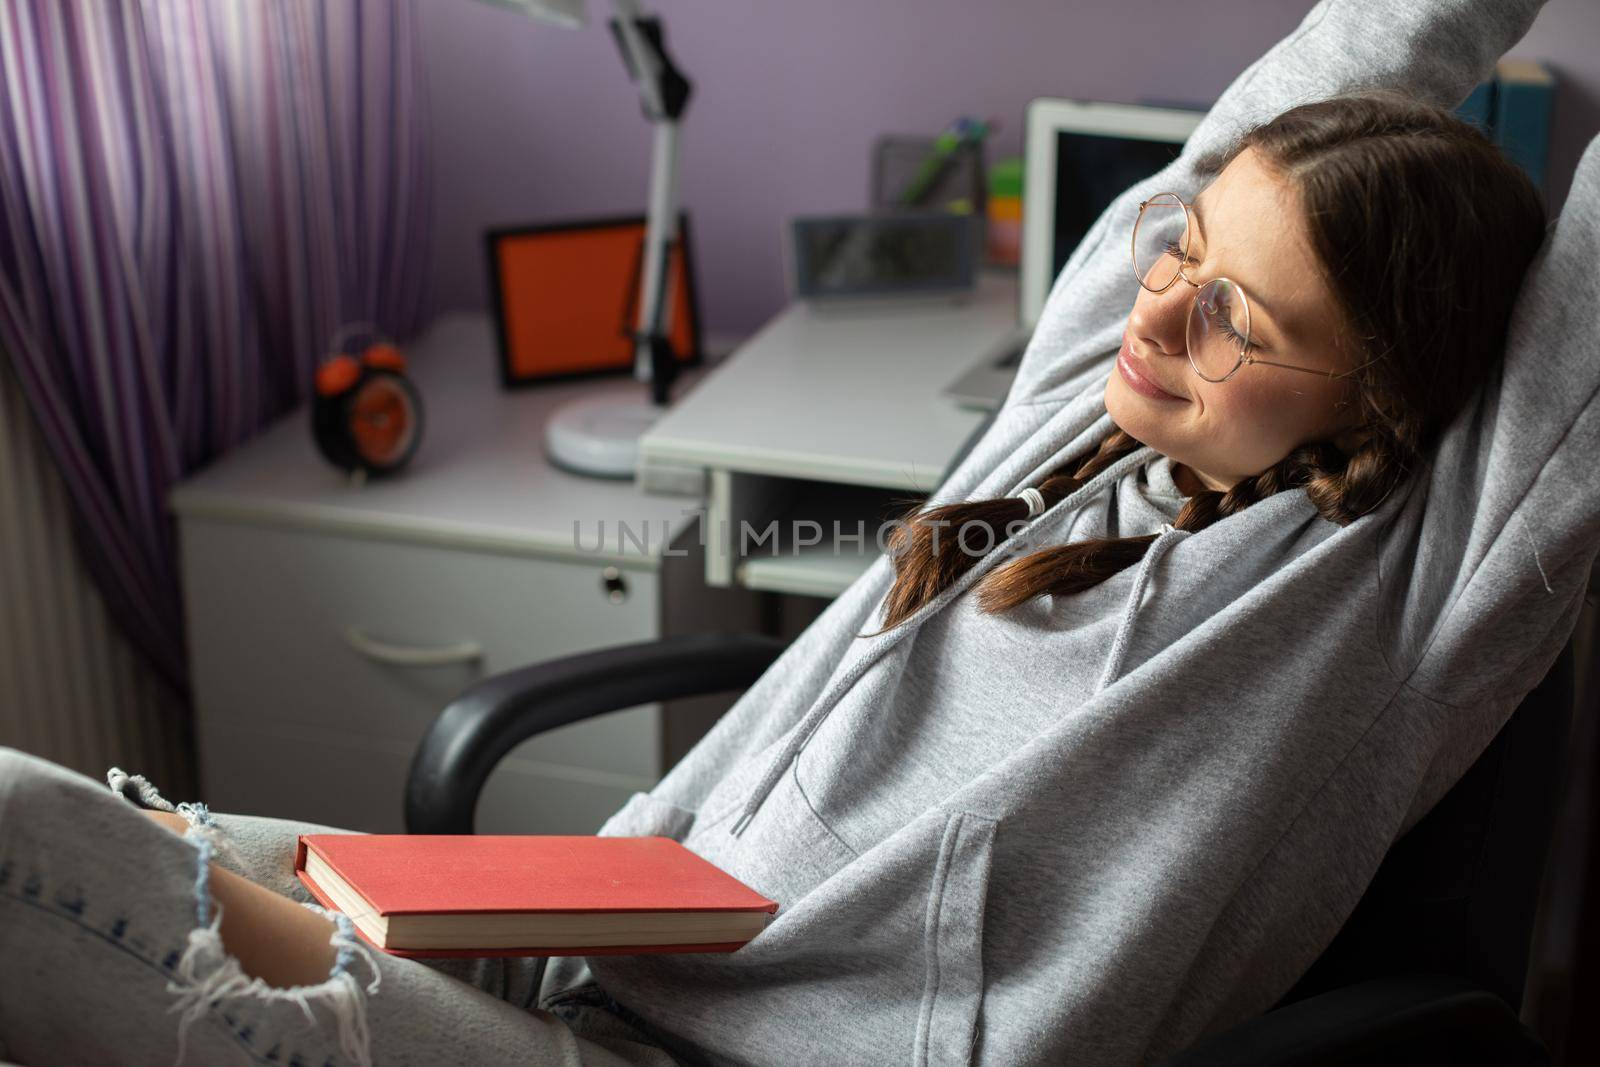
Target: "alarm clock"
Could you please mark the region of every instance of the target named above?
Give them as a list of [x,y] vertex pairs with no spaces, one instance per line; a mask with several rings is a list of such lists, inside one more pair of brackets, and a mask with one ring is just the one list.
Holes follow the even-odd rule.
[[[398,347],[369,323],[350,323],[337,330],[315,374],[312,420],[313,436],[319,451],[331,464],[359,478],[387,475],[398,470],[412,458],[420,442],[423,426],[421,396],[406,374],[406,359]],[[365,338],[365,345],[352,344]]]

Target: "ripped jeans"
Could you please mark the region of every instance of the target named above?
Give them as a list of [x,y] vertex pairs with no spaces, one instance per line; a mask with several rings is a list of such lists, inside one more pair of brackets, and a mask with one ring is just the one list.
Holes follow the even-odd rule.
[[[561,990],[542,988],[545,970],[539,958],[409,960],[371,949],[355,935],[348,918],[317,906],[292,873],[296,835],[344,830],[274,819],[212,813],[201,804],[171,805],[145,780],[113,769],[106,785],[35,757],[0,747],[0,1060],[36,1067],[58,1064],[261,1064],[282,1067],[430,1064],[678,1067],[638,1020],[590,980]],[[336,960],[325,982],[278,988],[244,974],[219,937],[220,908],[208,891],[211,861],[331,918]],[[141,807],[178,811],[190,825],[182,837],[137,810]]]

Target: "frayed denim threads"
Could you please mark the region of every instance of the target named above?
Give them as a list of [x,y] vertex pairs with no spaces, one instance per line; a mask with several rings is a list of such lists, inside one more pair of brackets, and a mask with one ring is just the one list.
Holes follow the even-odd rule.
[[[197,802],[172,805],[145,778],[113,768],[106,777],[111,790],[149,809],[180,813],[189,824],[182,838],[195,847],[196,928],[189,932],[187,945],[175,965],[176,976],[166,986],[177,997],[169,1010],[179,1014],[177,1065],[182,1065],[187,1047],[187,1035],[194,1022],[215,1010],[227,1017],[229,1010],[250,1003],[281,1001],[294,1004],[313,1027],[318,1023],[312,1004],[321,1003],[334,1015],[341,1053],[359,1067],[372,1067],[366,996],[378,991],[381,979],[370,949],[359,941],[350,918],[310,902],[301,905],[331,920],[335,929],[329,939],[337,954],[327,980],[316,985],[277,987],[245,974],[237,958],[227,952],[220,935],[222,907],[214,898],[211,887],[211,864],[221,841],[220,830],[207,805]],[[359,958],[372,978],[363,988],[350,969]],[[241,1036],[248,1042],[252,1033],[247,1026]]]

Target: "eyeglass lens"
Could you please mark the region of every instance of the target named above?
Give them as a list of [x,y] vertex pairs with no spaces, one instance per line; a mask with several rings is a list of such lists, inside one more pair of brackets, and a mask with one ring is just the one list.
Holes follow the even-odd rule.
[[[1203,378],[1215,381],[1225,378],[1238,364],[1249,340],[1249,306],[1243,292],[1227,278],[1216,278],[1203,283],[1195,291],[1186,326],[1186,342],[1191,363]],[[1132,242],[1133,266],[1142,286],[1153,291],[1162,291],[1176,282],[1180,267],[1188,260],[1190,240],[1189,216],[1181,201],[1172,194],[1160,194],[1146,202],[1136,223]]]
[[1186,338],[1191,361],[1201,376],[1214,381],[1226,377],[1238,364],[1244,352],[1249,334],[1249,311],[1241,291],[1228,279],[1213,279],[1202,284],[1195,294],[1188,318]]
[[1189,236],[1188,216],[1181,201],[1171,194],[1161,194],[1146,202],[1135,225],[1133,244],[1134,268],[1143,286],[1158,292],[1173,283],[1181,262],[1188,256]]

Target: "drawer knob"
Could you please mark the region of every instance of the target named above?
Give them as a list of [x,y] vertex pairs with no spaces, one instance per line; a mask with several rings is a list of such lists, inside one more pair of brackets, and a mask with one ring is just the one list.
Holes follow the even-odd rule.
[[464,641],[449,645],[425,647],[397,645],[376,640],[363,633],[359,627],[352,625],[346,627],[344,637],[350,647],[372,660],[389,665],[402,666],[443,666],[475,662],[483,657],[483,647],[475,641]]
[[617,567],[608,565],[602,569],[602,587],[611,603],[621,603],[627,598],[627,586],[626,581]]

